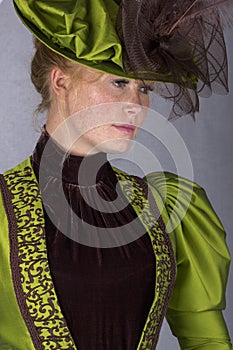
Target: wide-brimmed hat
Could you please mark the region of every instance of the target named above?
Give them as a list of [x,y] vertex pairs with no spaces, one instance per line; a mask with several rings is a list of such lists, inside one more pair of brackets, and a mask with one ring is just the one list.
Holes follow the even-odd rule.
[[227,73],[227,63],[226,48],[223,33],[223,19],[230,25],[233,5],[231,0],[221,1],[211,0],[77,0],[42,1],[38,0],[13,0],[17,13],[23,22],[40,41],[57,53],[82,65],[113,75],[129,78],[156,81],[157,92],[164,97],[170,99],[174,102],[170,118],[177,117],[187,113],[193,115],[199,108],[198,94],[205,96],[210,95],[213,90],[218,93],[228,92]]

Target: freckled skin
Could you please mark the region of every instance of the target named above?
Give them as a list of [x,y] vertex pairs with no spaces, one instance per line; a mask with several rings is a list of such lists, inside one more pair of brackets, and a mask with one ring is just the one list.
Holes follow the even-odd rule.
[[[65,98],[59,89],[50,109],[46,126],[48,132],[52,134],[57,127],[63,122],[73,133],[76,131],[78,135],[82,135],[72,146],[70,150],[71,153],[80,155],[91,154],[101,151],[108,153],[118,153],[126,151],[129,146],[130,141],[135,137],[138,129],[143,122],[146,116],[146,111],[149,106],[149,95],[150,85],[138,80],[130,80],[102,73],[88,68],[82,67],[80,73],[80,78],[77,82],[73,83],[71,88],[66,90]],[[73,80],[67,75],[65,84],[68,84]],[[76,115],[73,119],[72,123],[66,123],[72,115]],[[130,125],[134,125],[134,129],[126,129]],[[127,125],[125,129],[117,126]]]

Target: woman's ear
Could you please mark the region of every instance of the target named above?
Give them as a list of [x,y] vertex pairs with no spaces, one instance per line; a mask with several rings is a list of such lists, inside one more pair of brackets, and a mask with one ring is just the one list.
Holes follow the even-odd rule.
[[67,93],[68,88],[70,83],[70,76],[65,73],[58,67],[54,67],[52,71],[50,76],[51,84],[53,90],[56,95],[61,97],[65,97]]

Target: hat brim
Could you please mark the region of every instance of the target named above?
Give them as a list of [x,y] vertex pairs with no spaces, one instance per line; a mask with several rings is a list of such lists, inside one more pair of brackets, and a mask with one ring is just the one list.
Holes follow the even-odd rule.
[[135,76],[133,72],[126,72],[120,67],[112,61],[103,61],[99,63],[95,61],[81,59],[76,56],[74,52],[65,47],[64,48],[55,43],[32,23],[28,20],[23,15],[17,6],[14,1],[14,6],[17,13],[19,17],[23,23],[37,39],[45,45],[54,52],[66,58],[83,66],[105,73],[115,76],[124,77],[130,79],[135,79]]

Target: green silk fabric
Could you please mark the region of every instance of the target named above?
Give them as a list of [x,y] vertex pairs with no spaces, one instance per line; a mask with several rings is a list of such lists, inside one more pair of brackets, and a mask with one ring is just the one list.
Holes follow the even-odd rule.
[[225,308],[225,292],[230,260],[230,256],[225,241],[225,232],[208,199],[205,192],[199,185],[170,173],[153,173],[146,176],[155,197],[167,227],[170,232],[170,236],[175,254],[177,266],[177,277],[167,313],[167,319],[173,333],[179,340],[181,349],[186,350],[196,349],[201,350],[228,350],[232,349],[227,329],[221,310]]
[[27,0],[14,0],[15,9],[23,22],[37,38],[51,49],[65,57],[81,64],[100,71],[114,75],[127,75],[130,79],[130,75],[124,72],[122,60],[122,47],[115,29],[115,22],[118,9],[118,5],[117,1],[111,0],[72,0],[49,1]]

